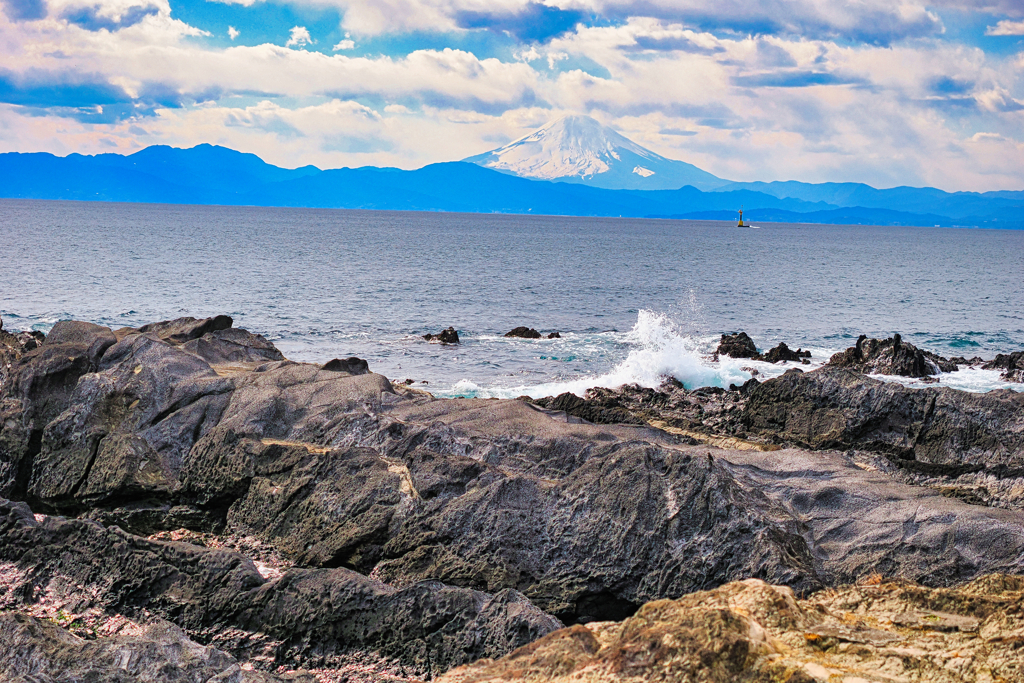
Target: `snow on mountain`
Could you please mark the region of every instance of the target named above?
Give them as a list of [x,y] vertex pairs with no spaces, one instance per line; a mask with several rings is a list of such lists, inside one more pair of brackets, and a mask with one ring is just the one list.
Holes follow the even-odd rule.
[[552,121],[532,133],[497,149],[463,160],[489,168],[522,177],[580,183],[608,189],[676,189],[689,184],[706,191],[728,183],[688,163],[663,157],[639,145],[588,116],[569,115]]

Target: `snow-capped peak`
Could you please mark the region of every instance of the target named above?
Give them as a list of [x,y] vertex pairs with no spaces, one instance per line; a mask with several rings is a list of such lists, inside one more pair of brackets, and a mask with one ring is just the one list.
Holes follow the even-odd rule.
[[482,165],[522,176],[543,179],[552,179],[569,177],[586,178],[607,172],[614,163],[622,160],[621,148],[645,158],[663,159],[588,116],[566,115],[525,136],[489,153],[490,159]]
[[497,149],[465,160],[485,167],[526,178],[586,183],[608,188],[675,189],[687,184],[710,187],[722,184],[719,179],[689,164],[665,158],[639,145],[589,116],[567,115],[552,121],[535,131]]

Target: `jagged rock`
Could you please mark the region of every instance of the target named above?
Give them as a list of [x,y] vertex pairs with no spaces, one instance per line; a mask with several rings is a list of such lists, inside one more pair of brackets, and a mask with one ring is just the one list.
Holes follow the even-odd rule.
[[770,350],[758,359],[768,362],[773,363],[792,361],[800,361],[811,357],[810,351],[803,351],[801,348],[796,351],[792,351],[784,342],[780,342],[780,344]]
[[561,338],[561,336],[559,332],[552,332],[547,335],[547,339],[552,339]]
[[422,336],[426,341],[437,342],[444,344],[458,344],[460,341],[457,331],[452,326],[436,334],[429,334]]
[[866,374],[880,374],[913,377],[924,377],[957,370],[957,365],[949,360],[930,352],[923,351],[903,341],[897,333],[891,338],[884,340],[870,339],[863,335],[859,337],[855,346],[832,356],[828,363],[830,366],[850,369]]
[[169,681],[185,683],[274,683],[288,680],[297,683],[315,683],[313,675],[298,673],[282,676],[242,669],[234,658],[214,648],[200,645],[190,640],[184,632],[170,623],[157,619],[145,626],[140,634],[86,639],[76,637],[55,622],[13,612],[0,613],[0,679],[14,683],[47,683],[59,681],[103,681],[109,683],[165,683]]
[[226,330],[232,327],[233,321],[231,317],[226,315],[219,315],[209,318],[199,319],[188,317],[148,324],[138,328],[138,332],[145,334],[153,334],[162,340],[174,344],[182,344],[202,337],[208,333]]
[[1024,578],[994,574],[957,589],[935,590],[905,582],[871,581],[868,585],[850,586],[800,599],[787,588],[749,579],[674,600],[649,603],[624,622],[578,625],[555,632],[496,661],[483,661],[448,672],[439,683],[620,683],[674,682],[683,683],[759,683],[763,682],[824,683],[831,681],[887,681],[908,675],[918,682],[953,683],[969,680],[1019,680],[1024,669],[1024,652],[1016,645],[1024,632],[1024,621],[1019,606],[1024,597]]
[[592,398],[588,400],[583,399],[571,393],[566,392],[556,397],[534,400],[532,404],[554,411],[564,411],[569,415],[597,424],[629,424],[642,425],[644,422],[616,404],[613,399],[609,401],[600,402]]
[[764,382],[752,390],[743,411],[743,420],[752,432],[774,435],[777,440],[788,441],[810,448],[859,449],[892,454],[905,467],[938,473],[986,469],[997,473],[1024,472],[1024,395],[1007,390],[976,394],[945,388],[919,390],[871,379],[849,370],[826,367],[810,373],[789,374]]
[[200,337],[191,339],[180,346],[182,350],[202,358],[212,365],[248,363],[260,363],[285,360],[283,354],[270,342],[263,337],[238,328],[208,331]]
[[1024,352],[1017,352],[1010,354],[999,354],[994,360],[984,364],[982,369],[998,369],[1004,371],[1001,376],[1005,381],[1023,383],[1024,381]]
[[[256,537],[301,565],[284,586],[322,601],[355,632],[380,634],[374,606],[399,600],[354,571],[409,588],[426,579],[443,581],[453,591],[517,592],[568,622],[623,618],[642,603],[753,576],[806,591],[859,578],[872,570],[942,585],[991,571],[1018,571],[1024,561],[1024,513],[979,507],[863,468],[843,454],[789,449],[764,452],[766,441],[788,441],[814,447],[855,447],[915,456],[918,466],[985,468],[1004,474],[1019,466],[1023,396],[1007,391],[978,396],[947,390],[913,390],[877,382],[841,369],[786,375],[740,392],[711,388],[691,392],[670,383],[661,389],[593,390],[583,398],[555,397],[568,409],[657,424],[666,430],[620,424],[592,424],[561,410],[542,409],[523,401],[437,399],[373,373],[355,374],[277,360],[222,376],[206,360],[151,333],[127,332],[82,376],[45,425],[24,416],[44,414],[45,394],[5,393],[0,403],[0,474],[39,511],[120,520],[150,532],[168,524],[195,524],[203,531],[221,526]],[[219,582],[211,588],[194,572],[181,584],[166,567],[147,579],[96,591],[94,601],[117,605],[123,590],[192,632],[234,653],[273,646],[295,660],[340,661],[321,637],[342,625],[302,628],[273,606],[308,599],[272,594],[259,604],[217,597],[226,583],[251,575],[212,556],[187,556],[187,566],[215,566]],[[397,652],[436,673],[467,647],[463,631],[441,631],[428,652],[378,639],[358,647]],[[49,571],[73,571],[69,553],[42,543],[28,561]],[[354,614],[323,596],[369,596]],[[475,607],[441,622],[452,628],[475,620]],[[447,605],[486,604],[442,591],[437,599]],[[61,585],[91,585],[101,579],[74,575]],[[0,547],[23,554],[30,545],[2,541]],[[49,342],[17,363],[29,368]],[[401,613],[417,625],[430,611]],[[522,610],[518,598],[507,601],[509,615]],[[94,568],[119,582],[117,568]],[[270,591],[260,578],[247,592]],[[259,638],[250,632],[257,622],[268,624]],[[214,595],[199,606],[186,597]],[[110,536],[93,547],[120,545]],[[136,554],[131,566],[150,566]]]
[[369,366],[367,361],[356,357],[350,357],[346,359],[333,359],[322,366],[323,370],[338,372],[343,372],[352,375],[360,375],[369,373]]
[[537,339],[541,338],[541,334],[537,330],[523,326],[519,326],[506,333],[504,337],[522,338],[529,339]]
[[395,660],[421,674],[435,673],[480,657],[497,657],[561,626],[512,590],[493,596],[432,581],[396,589],[346,569],[288,569],[279,580],[266,581],[249,559],[237,553],[174,542],[151,541],[88,521],[49,517],[37,522],[26,505],[0,500],[0,566],[4,567],[0,608],[22,608],[39,603],[80,611],[97,607],[109,613],[133,616],[145,612],[169,620],[193,636],[245,659],[269,653],[273,666],[340,666],[360,650]]
[[948,359],[950,363],[954,363],[958,366],[981,366],[986,362],[980,357],[976,356],[969,359],[962,356],[955,356]]
[[715,352],[715,356],[727,356],[733,358],[755,358],[758,354],[757,349],[752,340],[744,331],[732,334],[722,334],[721,340]]

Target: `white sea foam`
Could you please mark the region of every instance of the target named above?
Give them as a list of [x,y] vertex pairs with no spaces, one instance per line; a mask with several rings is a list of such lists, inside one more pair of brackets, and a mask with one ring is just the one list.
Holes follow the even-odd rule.
[[742,369],[742,363],[729,359],[725,362],[715,363],[701,353],[708,341],[685,335],[667,315],[642,309],[635,325],[621,340],[632,347],[625,359],[605,374],[529,385],[482,387],[468,380],[462,380],[449,389],[436,392],[440,396],[494,397],[505,398],[520,396],[542,397],[568,392],[582,395],[588,389],[596,387],[613,388],[632,383],[647,387],[657,387],[668,377],[673,377],[689,388],[712,386],[727,388],[731,384],[743,384],[752,374]]

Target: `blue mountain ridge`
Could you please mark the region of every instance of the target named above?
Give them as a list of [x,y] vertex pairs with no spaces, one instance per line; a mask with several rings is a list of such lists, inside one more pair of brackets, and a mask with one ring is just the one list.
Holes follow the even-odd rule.
[[363,209],[710,219],[733,220],[737,209],[744,206],[746,217],[756,221],[1024,228],[1024,192],[948,193],[932,188],[897,188],[882,190],[851,183],[731,183],[707,193],[690,186],[669,190],[616,190],[571,183],[526,179],[463,162],[437,163],[413,171],[373,167],[324,170],[311,166],[288,170],[266,163],[257,156],[209,144],[186,149],[155,145],[130,155],[113,154],[56,156],[45,153],[0,153],[0,198]]

